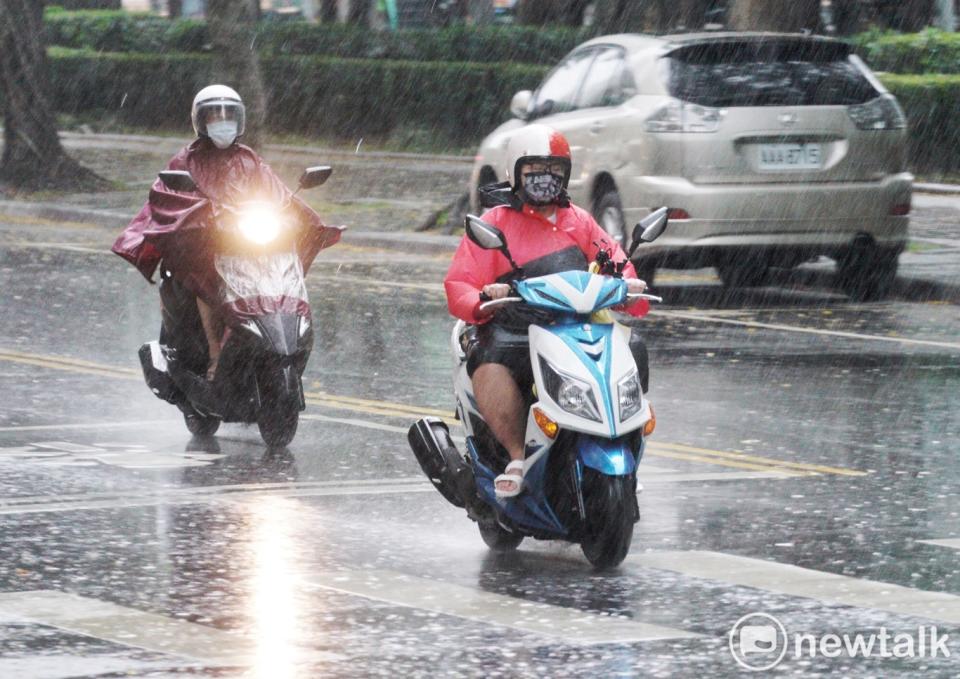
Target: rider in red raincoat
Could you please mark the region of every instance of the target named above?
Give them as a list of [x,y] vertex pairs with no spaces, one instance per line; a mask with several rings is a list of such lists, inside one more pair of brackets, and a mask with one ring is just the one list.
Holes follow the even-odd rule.
[[[533,382],[526,328],[534,321],[530,311],[501,307],[494,317],[479,311],[481,291],[494,300],[511,294],[509,284],[516,276],[507,258],[499,250],[484,250],[464,236],[444,281],[450,313],[469,323],[478,324],[477,341],[468,352],[467,364],[479,410],[490,428],[512,459],[504,473],[495,478],[497,497],[513,497],[523,490],[524,414],[521,390],[529,391]],[[571,169],[570,149],[564,135],[543,125],[530,125],[510,140],[506,173],[511,183],[511,205],[493,207],[482,218],[503,232],[511,255],[528,278],[568,270],[585,270],[596,259],[600,248],[610,251],[612,261],[624,261],[627,257],[617,242],[602,230],[590,214],[570,203],[565,192]],[[633,265],[627,262],[622,273],[630,293],[642,293],[647,284],[637,278]],[[646,350],[638,335],[630,340],[642,376],[641,381],[646,389]],[[650,310],[647,300],[641,300],[621,310],[640,318]]]
[[[160,262],[184,286],[196,295],[210,354],[210,378],[215,369],[220,347],[219,313],[240,312],[223,307],[210,244],[210,227],[213,223],[214,204],[236,204],[254,198],[278,204],[291,200],[291,192],[254,151],[238,142],[244,127],[244,108],[239,95],[229,87],[215,85],[202,89],[194,99],[192,117],[198,138],[171,158],[166,169],[189,171],[201,193],[173,191],[159,179],[154,182],[147,202],[114,243],[112,251],[130,262],[151,282]],[[326,226],[316,212],[300,199],[293,197],[289,206],[303,227],[296,247],[305,273],[319,251],[339,242],[341,228]]]

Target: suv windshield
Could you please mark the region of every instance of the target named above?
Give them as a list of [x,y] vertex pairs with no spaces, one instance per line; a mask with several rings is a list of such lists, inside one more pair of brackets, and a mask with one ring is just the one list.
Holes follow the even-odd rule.
[[864,103],[880,95],[850,57],[848,47],[842,43],[792,40],[767,41],[729,41],[683,46],[669,53],[665,58],[669,66],[667,85],[671,96],[684,101],[710,107],[804,105],[850,105]]

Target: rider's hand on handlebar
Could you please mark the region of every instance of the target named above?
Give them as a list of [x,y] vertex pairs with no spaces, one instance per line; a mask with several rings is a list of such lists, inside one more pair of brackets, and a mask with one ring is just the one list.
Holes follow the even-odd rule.
[[644,292],[647,287],[646,282],[640,279],[634,278],[626,278],[624,280],[627,285],[628,290],[628,294],[639,294]]
[[512,291],[511,286],[507,284],[496,283],[483,286],[482,292],[488,296],[490,300],[502,299],[510,295]]

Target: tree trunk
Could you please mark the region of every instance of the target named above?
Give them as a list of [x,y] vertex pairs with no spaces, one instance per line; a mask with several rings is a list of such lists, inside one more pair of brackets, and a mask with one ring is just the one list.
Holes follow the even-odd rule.
[[0,163],[0,183],[16,189],[96,189],[106,187],[106,181],[81,166],[67,155],[58,138],[53,103],[49,93],[48,67],[42,33],[43,2],[39,0],[0,0],[0,89],[3,93],[4,119],[4,142],[2,159]]
[[320,0],[320,8],[319,19],[321,23],[333,23],[337,21],[338,15],[338,5],[337,0]]
[[368,26],[370,17],[371,0],[349,0],[349,5],[346,19],[347,23],[362,26]]
[[917,32],[933,24],[935,7],[934,0],[911,0],[907,1],[893,0],[882,0],[878,5],[877,11],[886,26],[895,30],[907,32]]
[[819,18],[820,0],[734,0],[730,9],[728,28],[740,31],[772,31],[797,32],[805,29],[816,30],[820,22]]
[[182,16],[182,0],[168,0],[167,5],[167,10],[168,18],[173,19],[178,18]]
[[266,110],[266,97],[255,44],[255,30],[256,26],[252,3],[248,0],[208,0],[206,11],[214,58],[214,72],[216,80],[237,90],[244,102],[246,110],[246,127],[243,142],[257,149],[262,143]]
[[648,29],[648,18],[651,4],[650,0],[597,0],[595,7],[595,15],[594,22],[600,33],[642,32]]
[[569,26],[582,26],[586,7],[590,4],[589,0],[520,0],[517,5],[516,14],[517,23],[540,26],[548,24],[559,24]]

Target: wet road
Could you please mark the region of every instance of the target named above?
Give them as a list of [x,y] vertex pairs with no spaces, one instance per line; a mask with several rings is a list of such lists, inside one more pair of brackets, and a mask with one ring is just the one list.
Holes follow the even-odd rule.
[[[785,674],[956,676],[960,670],[960,515],[958,511],[960,344],[955,306],[907,299],[855,306],[825,287],[806,283],[727,296],[708,272],[663,273],[657,290],[669,302],[642,322],[653,358],[652,398],[659,425],[641,469],[641,515],[630,556],[615,573],[595,574],[576,548],[527,540],[515,555],[489,554],[472,523],[428,486],[406,445],[406,427],[423,414],[451,416],[447,316],[440,285],[448,256],[343,245],[322,253],[308,280],[319,332],[305,381],[309,401],[298,436],[287,452],[266,454],[256,429],[226,424],[212,443],[191,440],[174,408],[154,398],[141,381],[135,351],[158,331],[157,292],[118,259],[102,252],[110,234],[94,225],[57,225],[25,218],[3,222],[0,237],[0,677],[227,676],[280,677],[432,676],[739,676],[729,635],[739,619],[754,613],[738,630],[733,647],[754,668],[775,662]],[[850,657],[843,645],[857,634],[875,639],[870,658]]]

